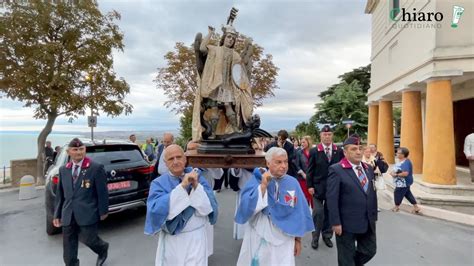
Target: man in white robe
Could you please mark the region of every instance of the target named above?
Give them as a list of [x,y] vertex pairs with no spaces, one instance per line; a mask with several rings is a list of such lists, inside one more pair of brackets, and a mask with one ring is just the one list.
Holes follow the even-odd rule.
[[185,168],[186,160],[183,149],[177,145],[171,145],[165,149],[165,159],[169,172],[154,180],[151,186],[147,204],[147,214],[145,226],[145,234],[152,235],[159,233],[158,246],[156,256],[155,265],[207,265],[209,252],[208,247],[208,240],[207,224],[215,224],[217,217],[217,202],[209,185],[203,176],[196,170]]
[[[244,188],[245,184],[249,180],[253,177],[253,173],[252,170],[249,170],[241,168],[230,168],[229,170],[231,175],[235,176],[235,177],[239,178],[238,185],[239,188]],[[243,239],[244,234],[247,223],[243,224],[241,224],[234,222],[233,231],[233,237],[236,241],[237,240]],[[236,194],[235,215],[237,212],[240,203],[241,196],[240,191]]]
[[237,265],[295,265],[295,257],[301,254],[301,239],[305,233],[313,231],[314,227],[311,214],[300,186],[295,178],[286,174],[288,167],[288,157],[285,150],[276,146],[267,151],[265,158],[267,163],[268,171],[260,168],[255,169],[252,179],[248,181],[241,193],[241,200],[236,214],[235,221],[240,224],[248,223],[245,233]]

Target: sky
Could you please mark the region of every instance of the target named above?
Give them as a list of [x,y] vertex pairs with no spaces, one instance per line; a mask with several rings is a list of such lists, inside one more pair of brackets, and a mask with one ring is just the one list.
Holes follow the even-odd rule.
[[[370,15],[364,13],[366,1],[354,0],[304,0],[283,1],[279,0],[241,1],[213,0],[202,1],[192,0],[98,0],[102,12],[117,10],[121,15],[121,20],[117,22],[124,35],[124,51],[114,51],[114,69],[119,77],[123,77],[130,84],[130,93],[125,100],[133,105],[133,113],[127,116],[123,115],[115,118],[99,115],[97,131],[135,131],[178,130],[180,116],[163,106],[167,99],[162,90],[157,89],[153,80],[157,74],[157,69],[166,66],[164,55],[173,49],[176,42],[192,43],[197,32],[206,33],[208,25],[215,27],[217,32],[226,21],[231,7],[239,9],[234,25],[238,31],[250,37],[264,49],[264,54],[272,54],[274,64],[279,68],[277,83],[279,87],[274,97],[265,99],[262,106],[253,111],[260,115],[262,121],[261,128],[270,131],[282,129],[293,130],[298,123],[308,120],[315,112],[314,105],[319,101],[318,94],[331,85],[338,82],[339,75],[370,63]],[[2,97],[0,101],[0,131],[40,131],[47,121],[33,119],[33,109],[24,107],[22,103]],[[67,117],[61,116],[56,121],[52,131],[89,131],[86,117],[80,117],[69,124]]]

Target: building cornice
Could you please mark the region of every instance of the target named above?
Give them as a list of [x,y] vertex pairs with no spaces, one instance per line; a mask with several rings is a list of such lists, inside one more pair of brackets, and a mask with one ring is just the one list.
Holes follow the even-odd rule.
[[418,82],[424,82],[426,83],[437,80],[445,80],[450,79],[457,76],[461,76],[463,75],[463,71],[459,69],[451,69],[449,70],[443,70],[433,71],[422,76]]
[[[442,57],[433,57],[427,60],[421,64],[417,66],[410,69],[404,73],[399,75],[395,78],[383,84],[377,88],[372,90],[372,86],[367,93],[368,97],[373,94],[402,79],[412,74],[426,66],[433,63],[441,61],[448,61],[464,59],[474,59],[474,55],[466,55],[464,56]],[[452,76],[459,76],[454,71]],[[424,78],[416,80],[419,82],[422,82]],[[426,77],[430,74],[426,74],[423,76],[426,80]],[[444,76],[447,77],[449,76]],[[404,88],[399,88],[402,89]]]

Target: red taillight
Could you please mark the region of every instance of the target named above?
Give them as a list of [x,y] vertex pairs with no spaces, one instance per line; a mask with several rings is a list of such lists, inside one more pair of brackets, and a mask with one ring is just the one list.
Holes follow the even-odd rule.
[[148,167],[140,168],[136,169],[135,171],[142,174],[149,174],[153,173],[154,169],[154,166],[152,165]]
[[59,177],[57,176],[53,176],[52,179],[53,184],[57,185],[59,182]]

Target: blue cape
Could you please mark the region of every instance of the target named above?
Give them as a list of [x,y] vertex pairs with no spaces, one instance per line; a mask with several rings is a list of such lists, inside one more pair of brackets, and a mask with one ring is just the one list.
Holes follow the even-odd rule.
[[[162,230],[173,235],[180,233],[194,213],[195,209],[191,205],[173,219],[168,222],[166,219],[169,213],[170,198],[170,194],[173,189],[180,184],[180,180],[167,173],[153,180],[150,189],[150,193],[147,200],[147,210],[144,233],[148,235],[153,235]],[[199,171],[199,182],[203,187],[210,201],[213,211],[208,216],[210,224],[216,224],[218,213],[217,202],[213,192],[206,180]],[[191,167],[187,167],[184,172],[189,173],[192,169]]]
[[[307,202],[299,184],[295,177],[286,175],[280,179],[272,179],[267,187],[268,199],[268,206],[261,211],[269,217],[273,224],[288,235],[296,237],[303,237],[306,232],[314,231],[314,227],[313,220]],[[253,171],[253,177],[247,182],[244,188],[241,192],[241,201],[236,214],[235,219],[236,223],[243,224],[247,222],[252,217],[255,210],[258,198],[258,187],[261,182],[262,176],[258,168]],[[291,196],[287,191],[295,191],[296,201],[293,207],[287,202],[291,202]],[[279,182],[279,191],[277,200],[275,197],[276,182]]]

